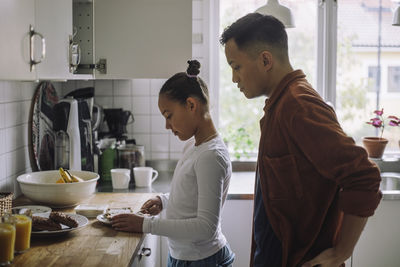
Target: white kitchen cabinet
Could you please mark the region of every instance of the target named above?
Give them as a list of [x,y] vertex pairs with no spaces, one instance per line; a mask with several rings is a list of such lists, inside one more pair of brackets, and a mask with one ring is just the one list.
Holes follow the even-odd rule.
[[[69,71],[69,36],[72,35],[72,0],[37,0],[33,1],[19,0],[1,0],[0,5],[0,48],[0,80],[16,80],[67,79],[74,76]],[[42,35],[45,41],[45,58],[31,70],[31,54],[36,62],[42,58],[42,39],[40,35]],[[32,38],[32,42],[30,42],[30,25],[35,32],[39,33]],[[30,51],[31,43],[34,49]]]
[[400,266],[400,200],[382,200],[373,216],[369,218],[366,226],[354,250],[352,260],[352,267],[396,267]]
[[34,15],[35,5],[35,1],[17,0],[1,0],[0,5],[0,80],[34,80],[36,77],[36,73],[30,71],[29,60],[29,26],[34,24],[35,20]]
[[[74,24],[78,30],[76,41],[80,43],[82,51],[82,61],[77,73],[92,73],[95,79],[122,79],[145,78],[167,78],[177,72],[184,71],[187,65],[186,61],[192,57],[192,1],[184,0],[95,0],[91,2],[79,0],[74,0]],[[91,68],[105,66],[105,71],[91,70]]]
[[72,22],[72,0],[36,0],[35,17],[35,26],[40,33],[45,37],[46,43],[46,56],[42,63],[37,65],[37,78],[40,79],[50,80],[63,79],[72,79],[73,75],[69,70],[69,37],[73,35]]
[[160,237],[155,235],[147,234],[146,235],[142,244],[139,249],[138,254],[134,260],[131,265],[131,267],[160,267]]
[[222,231],[226,238],[229,243],[232,250],[235,254],[235,259],[233,265],[235,267],[249,266],[250,261],[251,243],[252,224],[253,204],[253,200],[227,200],[224,205],[222,215],[221,223]]

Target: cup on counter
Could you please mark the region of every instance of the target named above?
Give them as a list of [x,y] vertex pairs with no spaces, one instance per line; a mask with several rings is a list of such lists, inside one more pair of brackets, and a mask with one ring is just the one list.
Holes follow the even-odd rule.
[[12,216],[16,219],[15,220],[16,235],[15,242],[15,252],[18,253],[22,253],[29,249],[30,247],[31,232],[32,226],[32,220],[29,216],[21,214],[17,214]]
[[14,258],[15,236],[16,238],[16,229],[14,224],[6,222],[1,222],[0,220],[0,248],[1,246],[0,253],[0,266],[6,265],[11,263]]
[[111,175],[112,185],[114,189],[128,189],[129,185],[130,177],[130,171],[129,169],[119,168],[117,169],[111,169]]
[[152,183],[157,179],[158,175],[158,171],[153,169],[152,167],[135,167],[134,169],[133,167],[135,181],[135,185],[138,187],[151,187]]

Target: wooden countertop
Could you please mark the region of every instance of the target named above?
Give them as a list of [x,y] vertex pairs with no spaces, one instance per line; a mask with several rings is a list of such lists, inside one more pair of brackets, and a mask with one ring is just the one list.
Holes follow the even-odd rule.
[[[31,247],[27,252],[15,256],[12,266],[28,266],[32,267],[37,266],[99,266],[129,266],[133,260],[143,239],[144,235],[124,232],[119,232],[93,218],[89,218],[89,224],[83,228],[75,230],[59,236],[42,236],[32,235],[31,242]],[[131,207],[134,211],[138,211],[144,202],[148,199],[156,195],[152,193],[96,193],[88,199],[80,204],[107,204],[111,207]],[[35,204],[23,196],[13,200],[13,206],[26,205],[31,205]],[[62,209],[52,209],[58,211],[74,213],[73,207]]]

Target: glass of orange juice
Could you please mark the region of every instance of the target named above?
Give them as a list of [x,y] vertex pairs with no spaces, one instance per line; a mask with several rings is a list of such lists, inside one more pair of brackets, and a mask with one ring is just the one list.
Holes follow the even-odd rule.
[[18,253],[22,253],[30,248],[31,231],[32,225],[32,219],[29,217],[25,215],[21,214],[16,214],[12,216],[15,218],[16,237],[15,240],[15,252]]
[[11,263],[14,258],[14,249],[16,233],[16,229],[14,224],[6,222],[0,222],[0,266],[7,265]]

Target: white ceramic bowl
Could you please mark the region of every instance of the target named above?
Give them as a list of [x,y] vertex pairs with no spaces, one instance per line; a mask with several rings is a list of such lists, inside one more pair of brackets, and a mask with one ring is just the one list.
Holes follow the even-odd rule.
[[24,174],[17,177],[17,180],[20,185],[22,193],[31,200],[40,204],[46,204],[52,207],[67,207],[76,205],[94,193],[96,187],[96,183],[99,178],[97,173],[86,171],[71,171],[69,172],[83,179],[83,182],[69,183],[63,183],[57,184],[56,181],[61,177],[58,170],[50,171],[43,171]]

